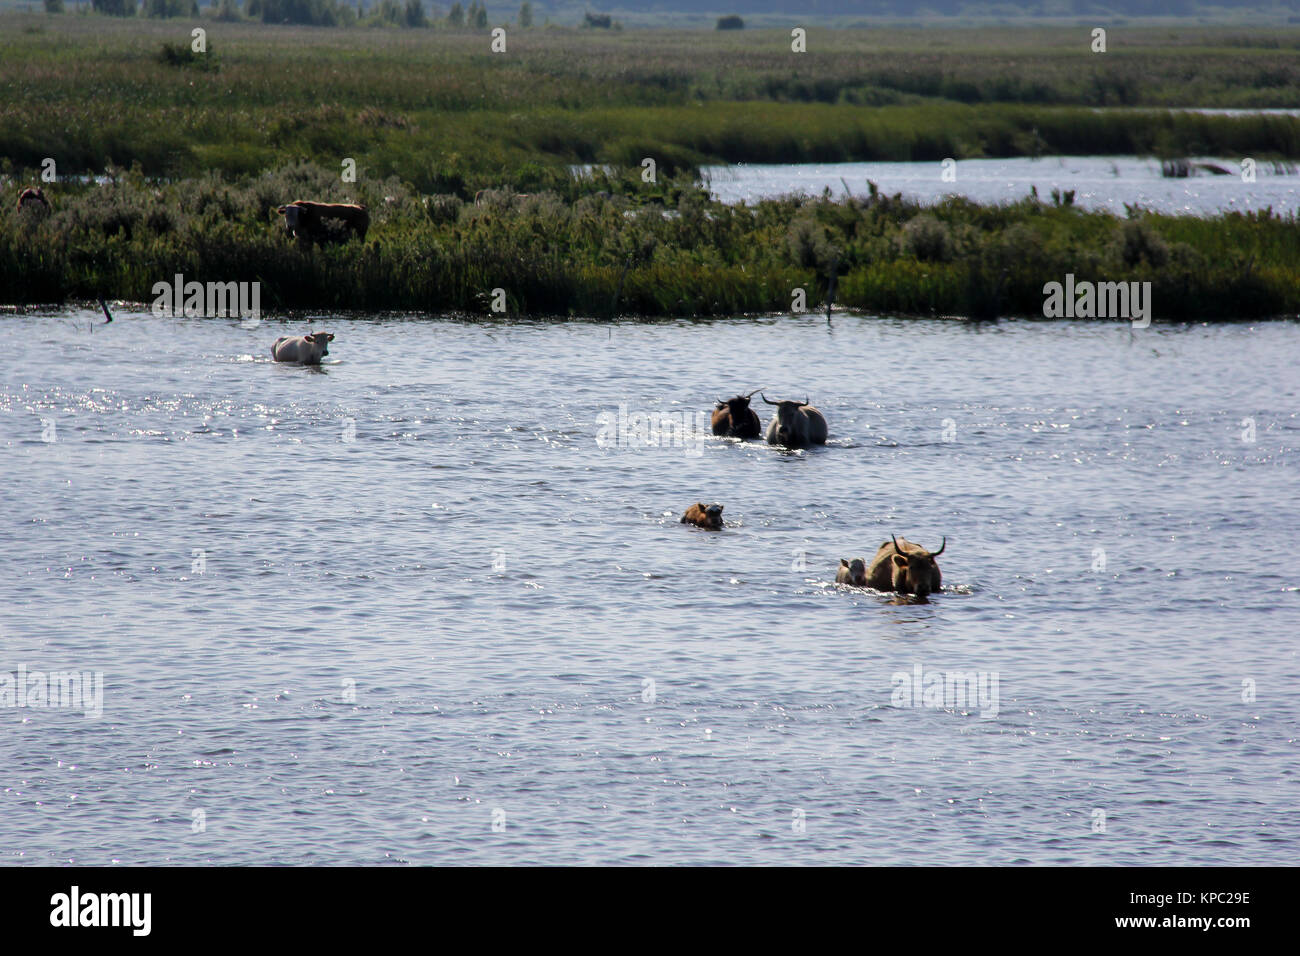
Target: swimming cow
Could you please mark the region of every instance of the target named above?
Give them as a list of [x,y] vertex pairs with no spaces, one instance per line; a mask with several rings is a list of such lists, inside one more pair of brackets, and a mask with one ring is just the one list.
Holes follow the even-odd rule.
[[922,597],[941,590],[941,572],[935,560],[946,548],[946,535],[939,550],[931,552],[912,542],[895,539],[891,534],[891,540],[882,543],[874,557],[867,575],[868,586],[883,591],[890,591]]
[[746,395],[740,395],[727,400],[718,400],[712,415],[712,435],[742,438],[758,438],[761,433],[761,422],[756,412],[750,408],[750,399],[757,390]]
[[850,561],[845,559],[840,559],[840,566],[837,572],[836,579],[836,584],[844,584],[859,588],[867,587],[866,565],[863,558],[855,558]]
[[[324,203],[299,200],[277,208],[277,212],[285,217],[286,234],[291,238],[296,238],[301,248],[310,248],[313,243],[324,244],[331,241],[345,241],[353,235],[364,241],[370,222],[368,210],[364,205],[333,203]],[[326,222],[337,222],[342,224],[341,232],[336,228],[329,227]]]
[[724,506],[716,503],[706,505],[700,501],[688,508],[680,520],[680,523],[688,523],[705,529],[718,530],[723,527],[723,521],[721,516]]
[[766,399],[765,394],[761,397],[768,404],[778,407],[766,430],[766,441],[770,444],[794,448],[803,448],[813,444],[825,444],[828,435],[827,423],[821,412],[809,404],[807,398],[802,403],[790,400],[774,402]]
[[291,337],[285,336],[276,340],[271,350],[273,359],[278,362],[294,362],[306,365],[319,365],[323,356],[328,355],[328,342],[334,339],[334,333],[316,332],[305,336]]

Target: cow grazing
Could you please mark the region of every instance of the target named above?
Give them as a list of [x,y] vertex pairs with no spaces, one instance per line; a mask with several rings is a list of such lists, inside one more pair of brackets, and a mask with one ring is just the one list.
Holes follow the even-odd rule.
[[17,204],[18,210],[35,210],[49,212],[51,208],[49,203],[40,187],[27,187],[20,192]]
[[706,505],[701,502],[697,502],[688,508],[680,520],[681,523],[688,523],[705,529],[716,530],[723,528],[722,513],[724,506],[716,503]]
[[745,395],[740,395],[727,400],[718,400],[712,415],[712,435],[742,438],[758,438],[761,434],[761,422],[756,412],[750,408],[750,399],[756,391]]
[[334,203],[322,203],[299,200],[277,208],[277,212],[285,217],[286,234],[291,238],[296,238],[301,248],[310,248],[314,242],[323,245],[328,242],[343,242],[354,236],[364,241],[370,222],[367,207],[361,205]]
[[767,404],[778,407],[766,430],[766,441],[770,444],[794,448],[803,448],[813,444],[825,444],[828,435],[827,423],[821,412],[809,404],[807,398],[802,403],[790,400],[774,402],[766,399],[765,394],[761,396]]
[[850,561],[842,558],[836,577],[836,583],[862,588],[867,587],[866,562],[861,558],[855,558]]
[[291,337],[285,336],[276,340],[270,352],[276,362],[287,362],[308,365],[320,365],[322,357],[328,355],[328,343],[336,337],[331,333],[317,332],[305,336]]
[[918,545],[905,539],[900,541],[891,536],[891,540],[882,543],[874,557],[867,575],[867,582],[870,587],[883,591],[891,591],[923,597],[941,590],[941,572],[935,560],[946,548],[946,535],[939,551],[930,552]]

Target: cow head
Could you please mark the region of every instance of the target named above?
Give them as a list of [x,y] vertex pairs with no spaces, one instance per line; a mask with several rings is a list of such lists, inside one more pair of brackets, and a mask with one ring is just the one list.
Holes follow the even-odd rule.
[[699,502],[699,506],[705,515],[708,526],[716,528],[721,528],[723,524],[721,515],[724,508],[723,504],[713,503],[706,506]]
[[299,219],[301,212],[301,208],[295,204],[289,204],[277,208],[277,212],[285,217],[285,225],[287,234],[292,237],[299,226]]
[[767,404],[777,406],[775,424],[775,435],[778,444],[789,447],[800,447],[808,444],[808,424],[802,409],[809,405],[808,397],[802,402],[787,400],[775,402],[766,399],[765,393],[762,400]]
[[938,569],[936,559],[946,548],[946,535],[939,551],[929,552],[917,547],[913,550],[904,551],[899,545],[896,538],[891,534],[895,552],[891,559],[892,579],[895,591],[902,593],[910,593],[920,597],[925,597],[931,592],[933,579]]
[[317,332],[304,336],[305,341],[311,344],[317,355],[321,357],[328,355],[328,343],[334,339],[334,334],[323,332]]
[[845,559],[840,559],[841,569],[847,571],[848,583],[856,587],[867,587],[866,564],[863,558],[855,558],[850,561]]
[[729,411],[733,427],[747,420],[747,414],[749,410],[751,397],[759,390],[744,395],[740,395],[726,400],[718,399],[716,408],[720,409],[726,407]]

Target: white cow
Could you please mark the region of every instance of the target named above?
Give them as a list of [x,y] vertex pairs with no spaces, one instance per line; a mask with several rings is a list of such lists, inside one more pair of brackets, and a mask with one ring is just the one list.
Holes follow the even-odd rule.
[[328,355],[328,342],[336,337],[331,333],[317,332],[305,336],[291,337],[285,336],[276,340],[271,350],[273,359],[280,362],[292,362],[308,365],[319,365],[323,356]]

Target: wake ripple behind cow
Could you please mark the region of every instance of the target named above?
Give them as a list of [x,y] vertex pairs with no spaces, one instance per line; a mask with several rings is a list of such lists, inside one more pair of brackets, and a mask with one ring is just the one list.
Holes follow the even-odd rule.
[[939,550],[931,552],[904,538],[900,541],[891,534],[891,540],[881,544],[872,561],[867,576],[867,582],[870,587],[883,591],[891,591],[923,597],[941,590],[941,574],[935,559],[946,550],[946,535]]
[[746,395],[739,395],[727,400],[718,400],[712,415],[711,429],[713,435],[741,438],[758,438],[761,433],[761,423],[758,415],[750,406],[750,399],[757,390]]
[[772,402],[762,393],[763,402],[777,407],[774,416],[767,427],[766,440],[769,444],[784,446],[790,448],[804,448],[814,444],[825,444],[828,433],[826,419],[819,410],[809,404],[807,397],[803,403],[791,400]]

